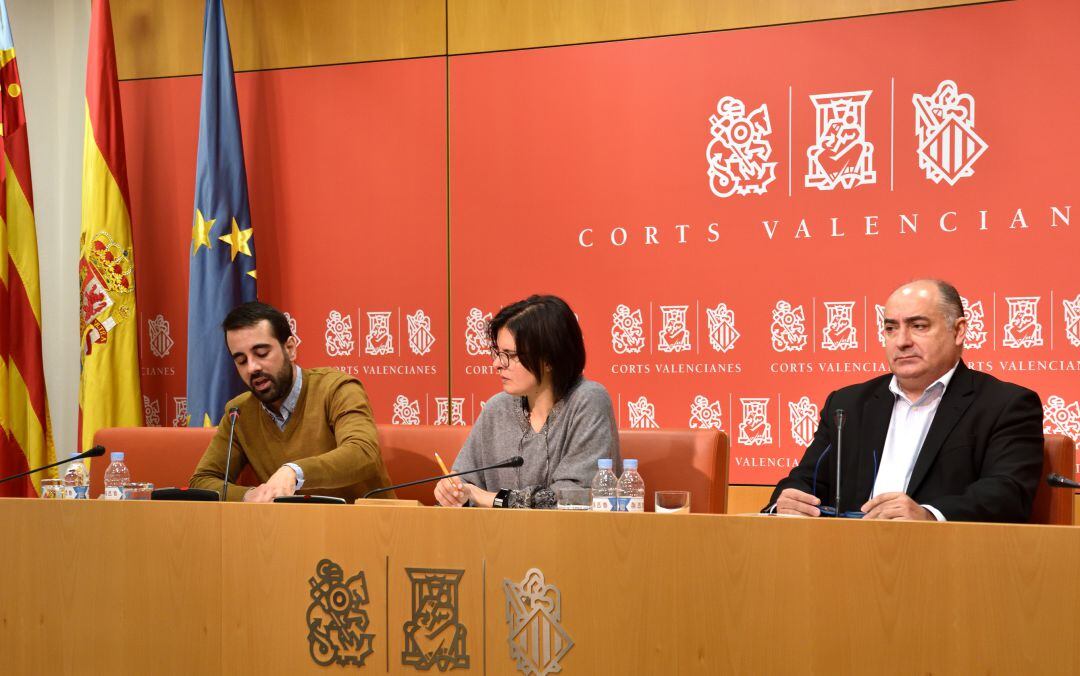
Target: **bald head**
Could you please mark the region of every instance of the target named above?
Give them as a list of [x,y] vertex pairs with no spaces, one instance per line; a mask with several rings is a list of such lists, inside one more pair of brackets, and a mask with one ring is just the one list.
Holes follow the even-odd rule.
[[886,340],[886,355],[900,386],[911,396],[919,397],[925,389],[949,370],[959,361],[966,332],[966,322],[959,294],[953,286],[940,280],[924,279],[905,284],[892,293],[886,302],[883,327]]

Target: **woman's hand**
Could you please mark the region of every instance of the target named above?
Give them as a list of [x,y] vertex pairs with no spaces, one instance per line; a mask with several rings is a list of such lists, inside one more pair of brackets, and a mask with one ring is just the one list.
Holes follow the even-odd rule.
[[453,479],[442,479],[436,485],[434,491],[434,496],[439,505],[450,507],[459,507],[464,506],[471,496],[471,491],[474,487],[466,483]]

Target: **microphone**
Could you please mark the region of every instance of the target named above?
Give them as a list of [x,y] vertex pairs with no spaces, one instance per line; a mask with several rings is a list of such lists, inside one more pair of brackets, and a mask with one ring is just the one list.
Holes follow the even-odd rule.
[[107,450],[101,445],[95,445],[95,446],[81,453],[55,462],[44,466],[32,469],[0,479],[0,483],[3,483],[24,477],[59,465],[84,459],[103,456]]
[[376,494],[421,484],[440,481],[440,480],[475,473],[492,469],[505,468],[514,468],[521,467],[524,463],[524,459],[520,456],[514,456],[506,460],[487,466],[432,477],[374,489],[365,493],[361,498],[366,499]]
[[227,489],[231,460],[231,452],[233,447],[233,443],[235,430],[235,426],[239,416],[239,408],[235,406],[229,409],[228,414],[230,421],[230,425],[229,442],[227,452],[227,457],[225,469],[223,486],[221,490],[220,501],[224,502],[226,499]]
[[1049,485],[1053,487],[1063,488],[1080,489],[1080,483],[1056,473],[1052,473],[1047,476],[1046,480]]
[[841,505],[841,468],[842,446],[842,436],[843,428],[846,417],[844,409],[837,409],[835,412],[835,418],[837,429],[836,458],[836,470],[835,499],[834,506],[837,515],[842,514]]

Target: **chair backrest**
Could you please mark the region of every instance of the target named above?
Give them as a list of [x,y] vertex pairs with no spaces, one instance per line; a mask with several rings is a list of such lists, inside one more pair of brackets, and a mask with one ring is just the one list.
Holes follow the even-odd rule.
[[1044,439],[1043,454],[1043,466],[1035,496],[1029,524],[1074,525],[1074,491],[1068,489],[1051,487],[1046,483],[1046,477],[1051,473],[1057,473],[1069,479],[1074,479],[1076,462],[1074,441],[1069,437],[1061,435],[1046,435]]
[[728,438],[725,432],[713,430],[619,430],[621,458],[636,458],[639,462],[639,471],[646,482],[646,511],[653,511],[654,491],[665,490],[689,490],[691,494],[691,512],[696,513],[725,513],[728,483]]
[[[691,508],[694,513],[724,513],[727,496],[728,440],[726,433],[710,430],[621,430],[619,434],[622,458],[638,458],[640,471],[646,482],[646,510],[652,510],[654,492],[658,490],[690,490]],[[134,481],[151,481],[156,487],[185,486],[216,431],[212,428],[140,428],[105,428],[96,433],[94,440],[111,451],[123,451]],[[471,428],[466,426],[408,426],[378,425],[378,431],[383,458],[392,483],[401,483],[442,474],[432,454],[437,450],[448,466],[452,465]],[[433,485],[427,484],[396,491],[398,498],[419,500],[422,504],[433,505]],[[103,476],[110,459],[106,456],[91,463],[91,496],[103,493]],[[244,485],[255,485],[257,481],[248,466],[237,481]]]

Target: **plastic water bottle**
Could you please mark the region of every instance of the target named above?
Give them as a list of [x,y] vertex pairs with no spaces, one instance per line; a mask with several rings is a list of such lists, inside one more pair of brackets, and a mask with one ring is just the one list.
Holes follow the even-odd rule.
[[[88,499],[89,478],[84,463],[82,460],[69,463],[63,477],[62,483],[63,487],[63,499]],[[73,457],[79,453],[72,453]]]
[[616,501],[616,486],[617,480],[613,470],[613,460],[609,458],[598,459],[598,468],[591,485],[591,511],[615,511]]
[[111,462],[106,471],[104,477],[104,485],[105,487],[104,498],[110,500],[120,500],[124,498],[123,489],[124,485],[130,483],[130,473],[124,462],[124,452],[111,452]]
[[623,459],[623,472],[616,485],[616,491],[618,507],[618,511],[635,512],[644,512],[645,483],[637,471],[638,463],[637,459]]

